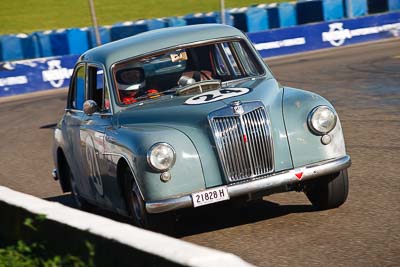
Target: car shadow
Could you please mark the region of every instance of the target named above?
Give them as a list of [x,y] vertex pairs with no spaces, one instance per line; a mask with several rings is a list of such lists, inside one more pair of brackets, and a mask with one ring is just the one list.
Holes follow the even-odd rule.
[[[311,205],[281,205],[277,203],[262,199],[244,204],[238,204],[234,202],[220,203],[210,206],[183,210],[176,214],[176,220],[173,231],[169,229],[167,232],[159,231],[170,236],[178,238],[209,232],[232,227],[254,223],[295,213],[315,212],[317,210]],[[102,209],[94,208],[91,213],[124,223],[130,223],[130,219]],[[63,195],[46,198],[46,200],[60,203],[73,208],[77,208],[72,197],[69,193]]]
[[287,215],[293,213],[303,213],[316,211],[312,205],[281,205],[277,203],[261,199],[262,200],[255,201],[245,204],[240,205],[233,203],[221,204],[210,207],[197,208],[196,210],[192,209],[183,211],[177,222],[175,232],[175,236],[180,238],[182,237],[204,233],[237,226],[249,224]]
[[65,194],[61,195],[52,197],[44,198],[46,200],[53,202],[57,202],[66,206],[74,208],[78,208],[77,207],[71,194]]
[[[106,210],[95,207],[92,207],[94,208],[87,212],[89,212],[93,214],[102,216],[119,222],[126,223],[130,224],[131,223],[129,219],[129,218]],[[70,193],[57,196],[45,198],[43,199],[50,201],[59,203],[72,208],[78,209],[78,207],[75,202],[72,195]]]

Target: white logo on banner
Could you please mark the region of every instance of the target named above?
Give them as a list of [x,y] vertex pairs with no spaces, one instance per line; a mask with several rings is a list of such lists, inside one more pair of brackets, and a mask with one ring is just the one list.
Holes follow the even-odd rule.
[[18,85],[27,84],[28,82],[28,78],[25,76],[16,76],[14,77],[0,78],[0,87],[10,86],[14,85]]
[[257,50],[266,50],[280,48],[285,47],[289,47],[301,45],[305,45],[306,43],[306,39],[303,37],[297,37],[299,38],[294,38],[281,40],[277,41],[270,42],[260,43],[254,45]]
[[54,87],[58,88],[62,86],[64,82],[65,79],[69,79],[72,75],[73,69],[62,68],[61,65],[61,61],[59,60],[51,60],[47,62],[48,66],[48,70],[43,71],[42,74],[43,81],[48,82]]
[[344,29],[343,27],[343,23],[332,23],[334,24],[329,24],[329,32],[323,32],[322,34],[322,38],[324,42],[328,41],[332,46],[342,46],[346,39],[348,39],[353,38],[349,29]]
[[344,29],[343,23],[333,23],[329,25],[329,32],[322,32],[322,38],[323,42],[329,42],[333,46],[339,46],[343,45],[346,39],[350,39],[354,37],[375,34],[382,32],[389,31],[395,36],[399,36],[400,27],[400,23],[388,24],[377,26],[362,28],[354,29],[352,30],[348,29]]

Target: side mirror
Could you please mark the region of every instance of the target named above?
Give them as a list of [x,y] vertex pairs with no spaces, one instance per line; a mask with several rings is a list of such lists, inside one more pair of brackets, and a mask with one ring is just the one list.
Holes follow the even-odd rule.
[[84,113],[90,116],[91,115],[97,111],[98,111],[98,106],[96,102],[97,101],[92,100],[88,100],[86,101],[85,101],[83,105],[83,109]]

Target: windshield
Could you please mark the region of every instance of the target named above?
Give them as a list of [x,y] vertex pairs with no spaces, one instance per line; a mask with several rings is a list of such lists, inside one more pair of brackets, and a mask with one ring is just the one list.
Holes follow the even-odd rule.
[[[229,41],[193,46],[171,50],[142,58],[130,60],[117,64],[113,70],[117,98],[120,104],[127,105],[150,99],[154,99],[167,95],[180,95],[181,89],[198,83],[204,85],[205,81],[224,82],[249,77],[258,76],[264,74],[264,69],[244,41]],[[184,91],[196,93],[196,90]]]

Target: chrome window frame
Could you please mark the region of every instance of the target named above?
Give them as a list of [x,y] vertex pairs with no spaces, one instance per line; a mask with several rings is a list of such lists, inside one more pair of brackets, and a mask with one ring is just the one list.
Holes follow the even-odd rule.
[[[108,116],[113,115],[113,108],[111,96],[109,87],[107,81],[106,69],[103,64],[102,64],[95,62],[88,62],[86,63],[87,67],[86,72],[88,74],[88,71],[89,67],[95,67],[103,70],[103,86],[104,84],[102,99],[102,105],[104,105],[105,97],[105,93],[107,89],[109,95],[110,101],[110,110],[107,112],[103,112],[97,111],[92,114],[93,115]],[[87,74],[86,77],[87,81],[87,85],[89,84],[88,77],[88,75]],[[87,93],[85,98],[87,101],[88,91]],[[86,88],[86,90],[89,90],[88,86]]]

